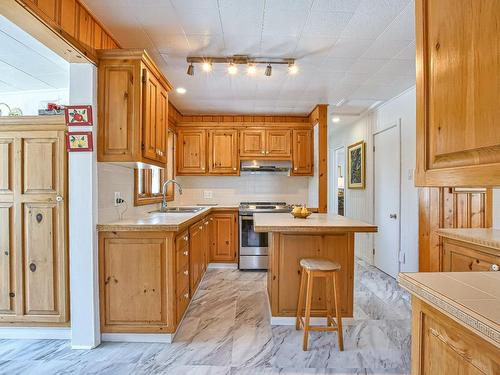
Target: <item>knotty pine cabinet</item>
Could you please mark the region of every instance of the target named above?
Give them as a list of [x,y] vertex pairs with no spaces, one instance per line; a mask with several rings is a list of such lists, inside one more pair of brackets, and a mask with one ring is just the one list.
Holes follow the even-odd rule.
[[313,175],[313,135],[312,130],[306,129],[300,130],[296,128],[293,132],[293,146],[292,169],[292,175]]
[[451,239],[444,238],[442,248],[442,262],[441,271],[446,272],[457,272],[480,271],[491,271],[498,268],[500,265],[500,251],[492,249]]
[[143,164],[166,167],[168,120],[168,93],[171,89],[170,84],[144,50],[108,50],[99,52],[98,96],[100,125],[98,129],[97,153],[99,162],[118,162],[126,165],[133,166]]
[[202,175],[206,174],[206,130],[202,129],[179,129],[177,135],[177,175]]
[[500,113],[498,104],[500,100],[500,2],[496,0],[466,0],[462,1],[448,0],[416,0],[417,115],[417,152],[416,185],[421,186],[500,186]]
[[210,130],[208,134],[208,174],[234,175],[239,175],[238,142],[238,134],[237,130],[229,129],[231,130]]
[[209,258],[213,262],[237,262],[238,236],[238,215],[236,212],[228,211],[226,212],[216,212],[210,217],[213,219],[212,238],[212,244],[210,248],[211,253]]
[[[65,125],[61,116],[44,116],[44,118],[26,117],[3,119],[0,125],[0,325],[67,325],[69,318],[68,254],[67,247],[67,207],[66,203],[67,175],[67,156],[65,144]],[[12,125],[4,124],[12,121]]]
[[288,129],[271,129],[267,130],[261,129],[245,129],[240,131],[240,156],[246,158],[258,158],[289,159],[291,155],[291,131]]

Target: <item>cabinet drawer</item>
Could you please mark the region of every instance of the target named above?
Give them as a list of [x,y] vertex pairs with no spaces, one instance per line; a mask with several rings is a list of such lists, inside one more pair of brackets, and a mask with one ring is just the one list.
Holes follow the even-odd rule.
[[189,288],[185,288],[181,293],[178,293],[177,298],[177,322],[179,323],[183,316],[185,312],[190,300],[189,295]]
[[187,287],[189,287],[189,264],[186,262],[184,266],[182,268],[178,268],[177,277],[177,286],[176,290],[178,291],[182,291],[183,290]]
[[443,262],[442,271],[446,272],[491,271],[493,266],[500,265],[500,257],[498,257],[485,251],[481,251],[477,246],[469,247],[465,244],[451,240],[444,240],[443,245]]
[[179,271],[185,267],[188,264],[189,260],[189,247],[187,246],[177,252],[176,257],[177,258],[176,265],[176,270]]
[[189,242],[189,235],[187,230],[181,234],[176,237],[176,249],[178,252],[184,249],[184,248],[188,246]]

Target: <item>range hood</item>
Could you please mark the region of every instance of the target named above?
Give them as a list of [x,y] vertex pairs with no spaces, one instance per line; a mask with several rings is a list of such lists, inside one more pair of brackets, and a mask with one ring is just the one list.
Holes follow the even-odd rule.
[[284,161],[262,160],[245,160],[241,162],[240,170],[241,174],[267,174],[284,175],[289,176],[291,167],[291,161]]

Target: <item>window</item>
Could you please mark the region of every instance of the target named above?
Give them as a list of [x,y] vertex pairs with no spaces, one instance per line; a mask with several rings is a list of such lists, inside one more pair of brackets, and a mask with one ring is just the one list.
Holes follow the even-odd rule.
[[[175,134],[172,130],[168,130],[167,149],[167,162],[166,169],[161,168],[145,169],[134,169],[134,205],[136,206],[160,203],[162,200],[162,188],[164,181],[174,178],[175,158],[174,160]],[[173,184],[169,184],[166,196],[168,202],[174,200],[174,188]]]

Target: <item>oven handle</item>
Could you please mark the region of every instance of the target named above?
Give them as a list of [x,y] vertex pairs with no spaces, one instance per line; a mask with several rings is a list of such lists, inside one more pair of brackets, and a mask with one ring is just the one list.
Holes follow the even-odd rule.
[[253,222],[253,216],[251,215],[240,215],[240,220],[252,220]]

